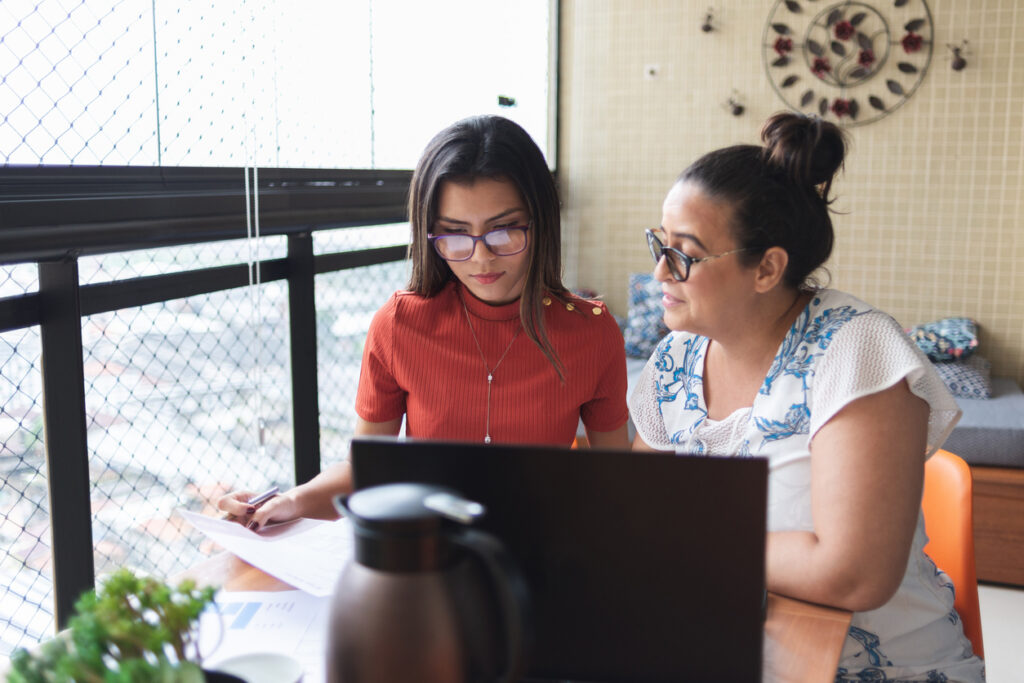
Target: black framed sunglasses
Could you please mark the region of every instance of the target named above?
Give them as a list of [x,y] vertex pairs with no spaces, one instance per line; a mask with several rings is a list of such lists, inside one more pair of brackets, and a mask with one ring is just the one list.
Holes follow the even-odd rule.
[[428,234],[427,239],[431,241],[437,254],[447,261],[468,261],[473,256],[477,243],[481,241],[495,256],[509,256],[517,254],[526,249],[528,245],[527,232],[530,226],[526,225],[505,227],[496,229],[479,236],[460,233],[448,234]]
[[656,265],[664,256],[670,273],[676,281],[683,282],[688,279],[692,265],[747,250],[745,248],[740,248],[718,254],[697,258],[690,257],[681,251],[672,247],[665,246],[652,229],[647,229],[645,233],[650,251]]

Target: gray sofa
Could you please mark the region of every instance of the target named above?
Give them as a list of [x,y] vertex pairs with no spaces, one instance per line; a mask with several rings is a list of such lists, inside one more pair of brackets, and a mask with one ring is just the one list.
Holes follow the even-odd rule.
[[1007,377],[994,377],[992,381],[992,399],[972,399],[958,398],[957,402],[963,412],[962,417],[943,447],[958,455],[972,465],[998,467],[1024,468],[1024,392],[1016,382]]
[[975,552],[978,578],[983,581],[1024,586],[1024,392],[1014,379],[996,376],[992,381],[992,399],[956,399],[964,414],[944,445],[945,449],[960,456],[970,464],[973,478],[973,508]]

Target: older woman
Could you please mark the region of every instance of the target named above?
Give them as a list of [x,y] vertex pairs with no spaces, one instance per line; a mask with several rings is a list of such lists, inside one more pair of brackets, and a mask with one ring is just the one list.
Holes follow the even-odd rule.
[[701,157],[682,173],[664,201],[661,228],[647,232],[670,334],[658,345],[629,401],[638,432],[634,447],[698,454],[767,457],[770,470],[766,578],[770,591],[855,611],[835,680],[984,681],[984,664],[972,652],[953,606],[952,584],[922,551],[927,540],[920,511],[924,460],[942,444],[958,417],[957,406],[927,361],[891,317],[846,293],[816,287],[810,278],[830,255],[834,236],[828,208],[831,183],[845,156],[845,140],[840,129],[819,119],[788,113],[770,118],[761,135],[765,144],[727,147]]

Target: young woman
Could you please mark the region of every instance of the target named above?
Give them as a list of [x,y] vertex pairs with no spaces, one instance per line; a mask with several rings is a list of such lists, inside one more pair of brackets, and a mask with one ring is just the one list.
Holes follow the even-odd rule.
[[741,145],[718,150],[701,157],[682,173],[664,201],[661,228],[647,233],[670,334],[658,345],[629,401],[638,434],[633,447],[686,453],[767,457],[770,469],[766,575],[769,591],[855,611],[835,680],[982,681],[985,665],[973,654],[954,610],[952,583],[923,552],[926,536],[920,511],[924,460],[942,444],[958,417],[958,408],[929,363],[892,318],[846,293],[814,287],[811,276],[829,258],[834,238],[828,207],[832,178],[844,162],[845,140],[840,129],[819,119],[785,112],[770,119],[761,133],[765,146]]
[[[501,117],[483,116],[462,120],[438,134],[428,145],[412,176],[409,204],[412,270],[408,291],[396,292],[375,316],[366,341],[356,402],[356,435],[398,435],[404,418],[407,437],[501,443],[572,444],[581,418],[591,446],[628,448],[625,359],[622,335],[603,303],[574,297],[561,283],[560,210],[556,188],[541,151],[521,126]],[[297,516],[335,518],[331,497],[352,490],[350,467],[344,462],[256,508],[245,503],[254,493],[241,490],[220,498],[218,506],[252,529]]]

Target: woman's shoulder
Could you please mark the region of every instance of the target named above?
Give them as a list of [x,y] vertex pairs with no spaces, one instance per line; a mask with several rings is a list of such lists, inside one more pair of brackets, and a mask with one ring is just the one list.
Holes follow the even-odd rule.
[[824,311],[842,308],[850,308],[862,312],[878,310],[875,307],[852,294],[839,290],[828,288],[814,290],[810,305],[814,309]]
[[371,326],[371,332],[379,333],[409,326],[419,327],[424,325],[433,326],[443,311],[452,309],[451,293],[449,287],[445,287],[441,292],[432,297],[427,297],[410,290],[400,290],[393,292],[374,314]]
[[457,297],[457,293],[453,283],[448,283],[436,294],[432,296],[425,296],[414,291],[405,289],[395,291],[381,309],[390,309],[395,312],[409,313],[428,312],[449,307]]
[[568,310],[577,308],[593,316],[599,316],[606,315],[612,317],[606,303],[597,296],[588,296],[582,293],[571,292],[567,292],[562,296],[566,301],[566,306]]
[[870,331],[874,334],[904,336],[902,328],[892,315],[874,306],[851,294],[837,290],[826,289],[816,292],[812,305],[818,318],[827,318],[840,322],[856,322],[848,327],[848,333]]
[[560,292],[547,292],[540,301],[549,312],[548,316],[563,324],[597,322],[614,319],[606,304],[600,298],[584,296],[567,290]]

